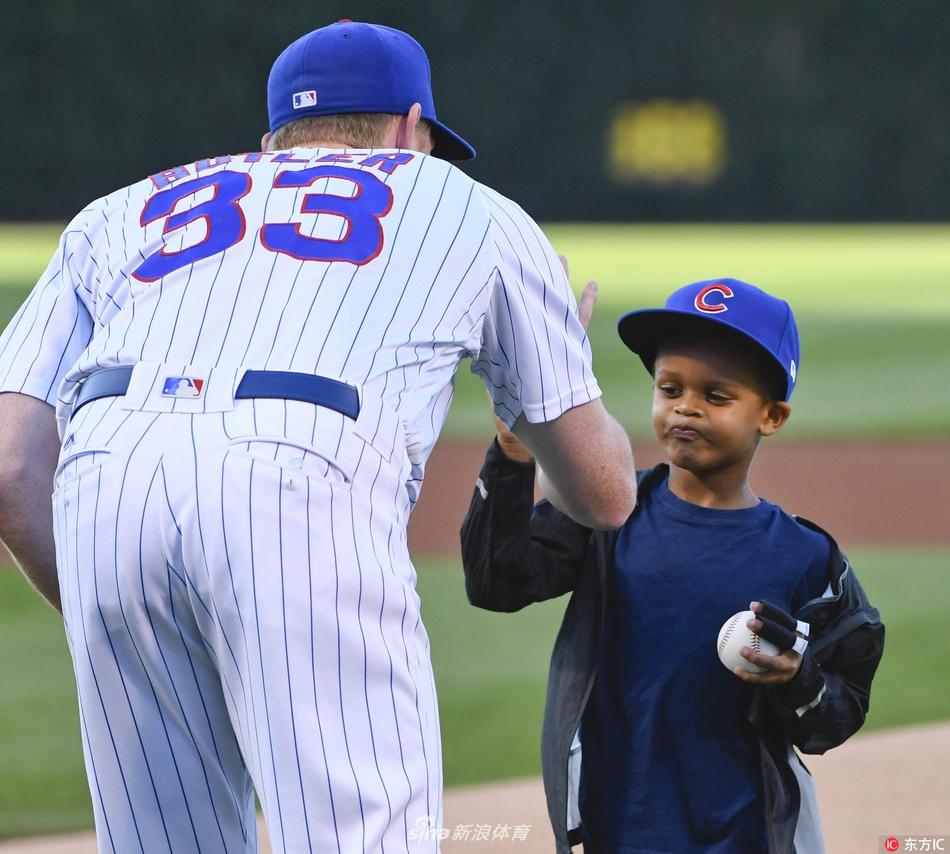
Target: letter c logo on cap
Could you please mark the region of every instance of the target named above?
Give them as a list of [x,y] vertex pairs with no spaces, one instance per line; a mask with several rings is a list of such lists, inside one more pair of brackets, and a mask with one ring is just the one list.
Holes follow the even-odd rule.
[[707,297],[711,294],[718,292],[723,300],[734,297],[733,291],[726,285],[721,283],[716,283],[708,286],[702,289],[696,296],[694,302],[695,308],[700,311],[707,313],[719,313],[727,311],[728,307],[722,302],[714,303],[707,302]]

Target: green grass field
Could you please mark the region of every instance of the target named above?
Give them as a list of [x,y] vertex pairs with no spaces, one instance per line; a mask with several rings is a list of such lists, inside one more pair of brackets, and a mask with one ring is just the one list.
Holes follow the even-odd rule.
[[[934,392],[945,387],[950,354],[950,226],[938,226],[558,225],[546,229],[556,248],[570,258],[576,291],[590,278],[598,278],[602,293],[591,329],[596,370],[609,407],[636,436],[649,435],[649,378],[637,359],[623,347],[615,332],[617,318],[630,309],[660,305],[669,291],[689,281],[727,275],[747,279],[787,298],[797,313],[804,353],[792,419],[783,437],[945,437],[950,419],[950,395]],[[5,323],[44,268],[56,245],[59,229],[51,226],[0,225],[0,322]],[[484,435],[489,423],[480,381],[463,368],[444,435]]]
[[[465,599],[460,569],[454,562],[422,562],[419,567],[419,588],[430,636],[441,707],[446,786],[539,773],[540,726],[548,657],[566,599],[533,607],[514,615],[491,614],[471,608]],[[91,812],[83,769],[73,678],[61,623],[17,573],[0,571],[0,649],[4,650],[3,680],[0,685],[0,832],[2,837],[91,827]],[[852,557],[871,598],[880,609],[888,631],[886,653],[875,683],[868,729],[944,719],[950,715],[950,703],[939,677],[950,654],[950,635],[932,630],[945,622],[944,604],[950,597],[950,551],[900,550],[854,553]]]

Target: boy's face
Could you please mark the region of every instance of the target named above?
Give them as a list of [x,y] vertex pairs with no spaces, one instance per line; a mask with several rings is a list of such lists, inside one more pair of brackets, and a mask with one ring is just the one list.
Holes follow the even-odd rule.
[[790,415],[790,407],[786,402],[770,400],[763,384],[741,350],[715,338],[684,336],[665,341],[657,355],[654,368],[653,422],[656,435],[672,464],[698,474],[717,472],[735,466],[748,466],[760,437],[777,433]]

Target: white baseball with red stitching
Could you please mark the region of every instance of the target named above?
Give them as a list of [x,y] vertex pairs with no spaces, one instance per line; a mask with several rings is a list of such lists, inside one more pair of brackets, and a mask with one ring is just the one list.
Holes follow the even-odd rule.
[[740,651],[745,645],[759,653],[772,656],[779,654],[779,650],[774,644],[752,632],[747,626],[748,621],[757,617],[750,609],[735,614],[726,621],[720,630],[717,641],[717,653],[724,666],[733,672],[736,667],[742,667],[750,672],[762,672],[762,668],[741,656]]

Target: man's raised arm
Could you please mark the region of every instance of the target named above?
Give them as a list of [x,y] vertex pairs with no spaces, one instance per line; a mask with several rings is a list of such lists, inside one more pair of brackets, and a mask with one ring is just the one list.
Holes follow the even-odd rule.
[[548,500],[579,523],[594,529],[620,528],[633,511],[636,499],[636,480],[633,456],[629,439],[622,427],[606,410],[599,398],[566,411],[554,421],[530,423],[522,416],[516,423],[513,431],[535,457],[539,465],[541,490]]

